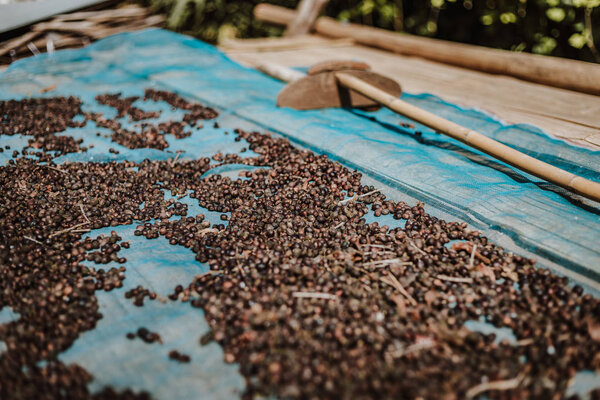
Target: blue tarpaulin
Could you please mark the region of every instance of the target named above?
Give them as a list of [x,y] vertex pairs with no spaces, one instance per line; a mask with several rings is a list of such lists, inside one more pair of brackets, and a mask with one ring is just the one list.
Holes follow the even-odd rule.
[[[412,204],[422,200],[428,213],[448,220],[463,221],[509,250],[537,260],[539,264],[582,284],[588,291],[597,294],[600,283],[600,205],[517,170],[423,126],[404,128],[401,123],[410,121],[384,109],[376,112],[337,109],[306,111],[276,108],[275,98],[284,84],[232,61],[214,47],[191,38],[162,30],[149,30],[112,36],[82,49],[45,54],[14,63],[0,78],[0,99],[68,95],[82,98],[84,111],[101,112],[112,118],[116,110],[96,103],[95,95],[119,92],[126,96],[143,95],[145,88],[166,89],[220,110],[217,129],[210,121],[183,140],[167,135],[169,146],[164,151],[153,149],[128,149],[96,134],[110,132],[92,124],[60,133],[83,139],[83,146],[95,145],[86,152],[63,155],[55,162],[161,159],[173,158],[178,150],[182,160],[240,151],[245,145],[224,132],[237,128],[266,131],[289,138],[296,145],[316,151],[364,173],[363,183],[375,185],[391,198]],[[123,250],[128,270],[123,289],[97,293],[104,317],[96,329],[85,333],[59,358],[66,363],[77,362],[93,374],[92,391],[107,385],[152,391],[154,398],[237,398],[245,385],[235,365],[224,365],[219,345],[199,346],[198,338],[208,327],[201,312],[186,305],[154,302],[137,309],[122,293],[140,284],[165,296],[176,284],[189,282],[193,276],[209,268],[197,262],[189,249],[169,245],[165,238],[150,240],[132,235],[135,225],[90,232],[90,237],[116,230],[132,247]],[[576,146],[551,137],[531,125],[507,125],[480,111],[461,108],[428,94],[403,94],[402,99],[477,131],[535,157],[592,180],[600,181],[600,152]],[[160,331],[164,344],[160,346],[125,339],[125,334],[141,326]],[[171,120],[176,113],[165,103],[140,103],[134,105],[147,110],[162,110],[160,120]],[[170,349],[183,350],[193,358],[190,366],[169,362],[167,355]],[[27,144],[27,136],[0,136],[0,144],[18,150]],[[190,211],[210,215],[187,197]],[[57,84],[54,90],[42,96],[40,89]],[[0,164],[10,159],[10,152],[0,153]],[[109,147],[118,150],[118,154],[108,152]],[[385,224],[399,223],[386,218]],[[252,156],[251,151],[239,155]]]

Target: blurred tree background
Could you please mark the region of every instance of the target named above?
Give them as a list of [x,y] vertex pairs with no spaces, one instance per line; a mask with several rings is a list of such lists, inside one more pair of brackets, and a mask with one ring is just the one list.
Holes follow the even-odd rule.
[[[600,42],[600,0],[330,0],[325,9],[326,15],[342,20],[419,35],[516,51],[530,52],[595,62],[600,62],[600,54],[596,44]],[[144,0],[146,4],[152,6],[155,10],[167,13],[169,28],[192,35],[214,44],[223,38],[276,36],[282,33],[282,28],[262,23],[253,19],[252,10],[260,1],[215,0]],[[295,9],[299,0],[275,0],[267,2]]]

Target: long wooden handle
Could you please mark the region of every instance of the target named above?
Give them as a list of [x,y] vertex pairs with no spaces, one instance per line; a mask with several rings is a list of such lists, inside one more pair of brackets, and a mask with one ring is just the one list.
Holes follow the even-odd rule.
[[338,72],[336,77],[340,85],[360,93],[397,113],[407,117],[466,144],[519,169],[540,178],[577,193],[590,199],[600,202],[600,184],[566,171],[520,152],[473,130],[469,129],[419,108],[388,94],[358,78],[346,73]]
[[261,63],[256,65],[255,64],[255,68],[279,80],[286,82],[292,82],[302,78],[306,76],[305,74],[299,71],[290,68],[275,64],[267,63]]
[[[600,95],[600,65],[592,63],[524,53],[519,53],[428,38],[418,37],[350,23],[341,23],[331,18],[319,17],[314,25],[314,29],[317,33],[334,38],[352,38],[358,43],[391,51],[396,53],[416,56],[443,63],[495,74],[501,74],[547,85],[591,94]],[[269,4],[258,4],[254,10],[255,17],[260,20],[277,24],[287,25],[296,17],[296,11]]]

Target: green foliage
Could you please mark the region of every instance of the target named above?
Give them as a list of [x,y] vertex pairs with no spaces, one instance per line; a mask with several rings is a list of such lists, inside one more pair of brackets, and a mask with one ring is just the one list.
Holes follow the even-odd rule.
[[[252,19],[252,10],[261,1],[241,1],[219,0],[214,1],[200,0],[143,0],[146,5],[150,5],[155,11],[163,12],[168,15],[167,26],[171,29],[189,34],[208,42],[215,43],[221,38],[230,37],[250,37],[273,36],[281,34],[283,28],[267,25]],[[294,7],[298,4],[296,0],[279,1],[278,4],[288,7]]]
[[[524,51],[590,61],[600,61],[595,43],[600,43],[600,0],[332,0],[326,5],[325,14],[341,20],[432,37],[517,51]],[[210,1],[202,0],[144,0],[156,9],[168,14],[168,26],[172,29],[194,35],[206,41],[213,42],[229,37],[255,37],[279,35],[283,29],[258,22],[252,18],[252,9],[261,2],[255,0],[247,1],[225,0]],[[274,0],[268,2],[291,8],[297,7],[298,0]]]

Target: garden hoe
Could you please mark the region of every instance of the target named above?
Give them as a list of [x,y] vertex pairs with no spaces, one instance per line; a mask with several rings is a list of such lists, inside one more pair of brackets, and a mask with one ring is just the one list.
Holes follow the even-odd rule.
[[532,157],[494,140],[480,133],[462,126],[419,108],[400,99],[401,89],[399,84],[393,80],[371,71],[366,63],[352,61],[332,61],[317,64],[310,68],[306,75],[294,70],[277,65],[269,64],[258,65],[257,68],[271,76],[289,83],[282,89],[277,98],[277,106],[288,107],[299,110],[320,109],[334,107],[374,109],[383,106],[397,113],[420,123],[466,144],[516,168],[600,203],[600,184],[556,167]]

